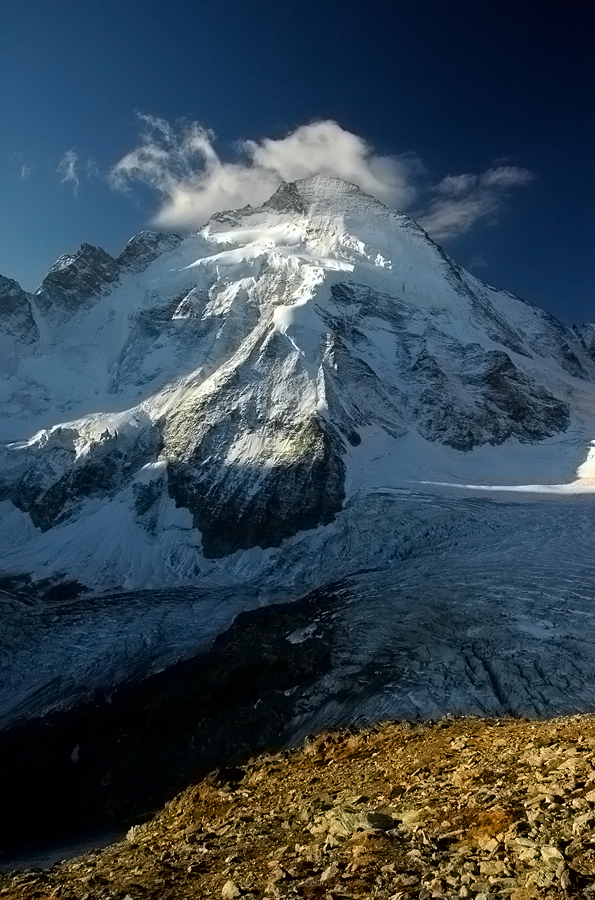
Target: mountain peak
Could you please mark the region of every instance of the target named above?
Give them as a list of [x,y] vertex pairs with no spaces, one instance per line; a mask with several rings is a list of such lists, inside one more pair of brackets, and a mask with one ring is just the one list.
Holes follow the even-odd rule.
[[96,247],[84,242],[75,254],[63,254],[50,269],[35,295],[36,301],[41,311],[47,315],[53,308],[69,312],[73,312],[92,297],[96,296],[108,285],[116,281],[120,273],[120,269],[116,260],[100,247]]
[[[317,176],[281,185],[260,209],[247,208],[213,216],[211,225],[186,238],[141,231],[116,259],[89,245],[55,263],[37,295],[38,305],[67,311],[69,317],[48,315],[32,358],[15,361],[16,375],[5,387],[10,400],[4,425],[11,438],[28,438],[10,446],[2,495],[44,534],[30,538],[37,549],[25,564],[40,577],[50,577],[63,557],[47,548],[59,542],[81,582],[97,584],[106,578],[174,584],[237,554],[258,552],[253,565],[266,565],[262,554],[345,515],[352,499],[370,488],[404,489],[413,482],[442,481],[456,473],[469,482],[489,458],[502,474],[517,446],[550,441],[552,450],[523,455],[527,482],[534,477],[532,460],[555,459],[568,475],[566,430],[576,429],[575,447],[588,448],[595,367],[586,340],[520,299],[486,286],[452,262],[411,220],[389,209],[354,185],[336,178]],[[99,516],[106,535],[100,554],[93,543]],[[123,531],[120,536],[107,525],[116,509]],[[17,547],[12,558],[16,567],[28,552]],[[121,554],[122,539],[131,545]]]
[[302,214],[307,213],[307,207],[299,193],[297,186],[299,182],[282,182],[274,193],[262,206],[263,209],[271,210],[279,212],[296,212]]
[[176,233],[166,234],[149,231],[142,231],[129,240],[121,254],[115,259],[103,249],[84,242],[75,254],[63,254],[52,266],[35,295],[36,301],[42,313],[46,315],[57,310],[72,314],[93,298],[98,298],[110,285],[114,285],[123,274],[129,271],[141,272],[160,255],[176,248],[182,242],[182,237]]
[[289,182],[282,182],[276,191],[262,207],[282,212],[297,212],[303,214],[328,214],[332,216],[342,215],[349,212],[390,212],[386,206],[351,182],[334,177],[322,175],[315,175]]
[[124,249],[117,258],[117,262],[123,270],[141,271],[160,255],[176,248],[182,242],[182,237],[174,232],[168,234],[144,230],[132,237],[127,243]]

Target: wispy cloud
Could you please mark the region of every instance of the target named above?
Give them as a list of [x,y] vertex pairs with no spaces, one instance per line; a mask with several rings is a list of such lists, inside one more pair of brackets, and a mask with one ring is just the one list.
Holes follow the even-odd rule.
[[157,192],[161,202],[153,221],[164,228],[199,228],[216,211],[260,204],[272,194],[281,181],[291,181],[317,174],[337,177],[354,183],[389,206],[409,211],[436,240],[448,240],[493,217],[513,189],[528,183],[535,177],[528,170],[509,165],[494,166],[481,174],[449,175],[433,186],[426,170],[415,153],[388,156],[379,154],[362,138],[346,130],[332,120],[318,121],[298,127],[284,138],[242,142],[237,145],[237,158],[233,161],[223,160],[217,150],[215,134],[195,122],[173,126],[163,119],[141,115],[142,135],[139,145],[125,156],[111,169],[109,180],[113,188],[128,191],[135,182],[142,182]]
[[101,172],[95,160],[91,158],[85,160],[72,148],[66,152],[59,162],[56,171],[60,176],[60,183],[64,184],[71,185],[75,198],[78,194],[78,191],[83,181],[101,180],[105,177]]
[[12,152],[9,157],[11,165],[15,167],[18,172],[18,178],[24,180],[29,179],[32,175],[32,169],[25,159],[23,153],[17,152]]
[[64,155],[59,162],[56,170],[60,176],[60,183],[72,185],[73,191],[76,197],[80,185],[79,170],[79,158],[74,149],[70,149]]
[[479,269],[486,268],[490,265],[488,261],[483,254],[477,254],[472,258],[466,266],[467,270],[473,271]]
[[468,231],[478,223],[492,218],[503,205],[512,189],[528,184],[536,178],[529,170],[514,166],[499,166],[488,170],[480,175],[472,174],[448,175],[435,187],[431,201],[425,210],[420,210],[417,219],[433,238],[439,241],[446,241]]
[[87,180],[91,181],[97,179],[102,179],[103,177],[98,165],[94,159],[90,158],[85,162],[84,166],[84,170]]

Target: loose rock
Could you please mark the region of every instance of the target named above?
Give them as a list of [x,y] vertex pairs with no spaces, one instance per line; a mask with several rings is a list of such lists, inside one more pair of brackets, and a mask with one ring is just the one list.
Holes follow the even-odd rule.
[[131,829],[123,842],[43,871],[0,876],[0,900],[106,900],[110,899],[197,900],[220,897],[224,900],[348,900],[560,900],[572,897],[595,897],[595,812],[592,808],[595,778],[595,716],[577,716],[545,722],[467,718],[411,726],[395,723],[354,731],[324,733],[293,752],[262,756],[237,769],[223,769],[186,789],[149,822]]

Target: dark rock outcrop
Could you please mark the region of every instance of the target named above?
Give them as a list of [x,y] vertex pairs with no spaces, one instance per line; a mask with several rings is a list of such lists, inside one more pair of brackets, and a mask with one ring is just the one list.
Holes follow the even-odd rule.
[[143,270],[160,255],[174,249],[183,240],[180,235],[143,231],[132,238],[116,260],[101,248],[83,242],[77,254],[61,256],[52,267],[34,297],[40,309],[46,315],[54,308],[71,314],[94,298],[98,298],[126,272]]
[[102,249],[83,243],[75,255],[62,255],[52,267],[34,297],[41,311],[46,315],[53,310],[64,311],[71,314],[94,298],[100,296],[102,292],[119,278],[121,271],[118,262]]
[[263,209],[268,209],[280,212],[296,212],[302,214],[307,213],[307,207],[298,190],[296,183],[290,183],[282,182],[270,199],[263,204]]
[[539,441],[566,429],[570,422],[569,408],[531,378],[517,369],[507,354],[501,351],[485,351],[477,345],[458,345],[459,371],[455,374],[444,370],[437,359],[424,346],[411,369],[417,401],[415,408],[416,427],[425,438],[441,442],[458,450],[467,451],[486,443],[497,445],[512,437],[524,442]]
[[34,319],[31,303],[31,296],[23,290],[17,282],[0,275],[0,332],[4,332],[23,344],[30,344],[35,342],[39,337],[38,329]]
[[161,435],[157,427],[119,434],[107,432],[89,445],[88,452],[77,457],[75,447],[76,433],[64,429],[49,452],[39,454],[30,450],[31,464],[22,475],[9,483],[0,483],[0,498],[11,500],[16,507],[30,514],[33,524],[44,532],[75,514],[89,497],[107,497],[126,486],[142,466],[156,459],[162,447]]
[[239,550],[259,546],[263,548],[278,546],[285,539],[301,531],[328,524],[341,509],[345,495],[344,485],[345,469],[342,457],[343,446],[335,433],[320,420],[312,419],[285,433],[292,446],[292,457],[272,467],[225,464],[220,444],[226,440],[224,427],[213,428],[187,459],[168,461],[168,491],[178,506],[188,508],[193,516],[195,526],[201,531],[203,552],[208,558],[221,557]]
[[117,258],[117,262],[122,270],[142,271],[155,259],[160,255],[176,248],[182,240],[181,236],[175,233],[167,234],[148,231],[142,231],[129,240],[121,254]]
[[[426,438],[466,452],[485,443],[497,445],[512,437],[522,441],[538,441],[565,430],[571,421],[568,406],[535,380],[518,368],[506,352],[499,350],[486,350],[478,344],[465,344],[436,327],[431,313],[415,310],[410,304],[360,284],[335,284],[331,290],[339,311],[339,316],[324,314],[325,322],[335,333],[334,345],[328,351],[331,408],[340,410],[343,417],[349,411],[351,425],[363,425],[375,421],[386,431],[398,436],[408,424]],[[361,356],[372,357],[373,349],[366,334],[372,317],[386,325],[394,337],[396,350],[394,369],[383,379]],[[350,310],[348,323],[342,312],[343,307]],[[410,328],[415,314],[415,329]]]

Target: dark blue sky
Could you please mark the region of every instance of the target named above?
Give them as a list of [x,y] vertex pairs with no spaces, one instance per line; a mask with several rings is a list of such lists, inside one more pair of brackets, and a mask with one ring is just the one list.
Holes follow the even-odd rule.
[[[217,133],[219,154],[232,159],[238,139],[283,138],[288,132],[315,119],[331,119],[371,143],[378,154],[414,153],[425,165],[419,204],[445,176],[482,172],[501,165],[530,169],[536,180],[502,196],[498,209],[443,245],[452,256],[487,281],[544,305],[566,322],[594,321],[594,201],[595,17],[591,0],[412,0],[353,2],[346,0],[297,0],[289,5],[272,0],[194,0],[3,0],[0,11],[0,272],[33,289],[57,256],[87,241],[116,253],[131,235],[147,226],[159,200],[146,188],[133,188],[130,196],[111,190],[105,178],[108,169],[139,143],[138,111],[173,121],[180,118],[199,122]],[[80,187],[60,182],[59,162],[71,148],[78,156]],[[93,159],[90,178],[81,168]]]

